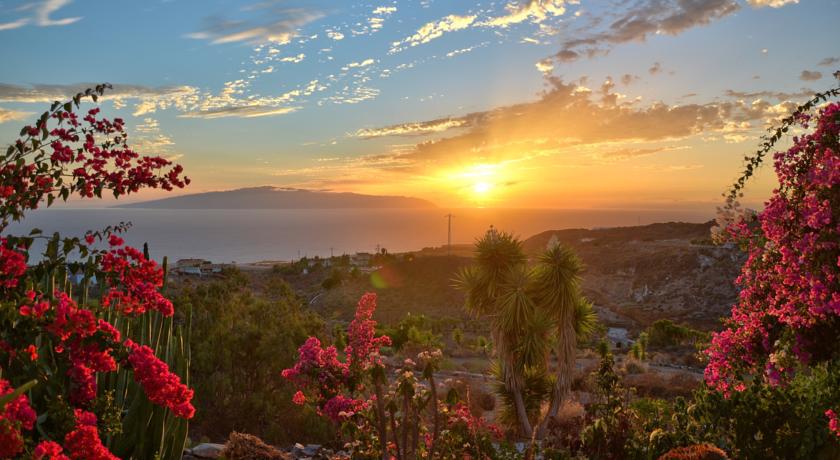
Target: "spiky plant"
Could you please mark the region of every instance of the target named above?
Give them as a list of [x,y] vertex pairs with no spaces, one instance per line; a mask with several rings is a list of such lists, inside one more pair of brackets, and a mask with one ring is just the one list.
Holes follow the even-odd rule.
[[[456,279],[456,286],[466,293],[465,309],[470,313],[490,319],[493,339],[497,351],[498,367],[496,373],[502,384],[503,399],[517,423],[522,435],[531,438],[534,424],[534,397],[541,397],[537,410],[550,394],[551,406],[539,427],[538,439],[544,435],[547,420],[555,416],[570,390],[575,361],[576,347],[579,339],[590,334],[596,323],[592,306],[580,293],[579,278],[583,266],[572,250],[559,245],[552,245],[539,257],[535,265],[530,269],[520,241],[509,234],[492,229],[476,243],[476,264],[461,270]],[[551,380],[552,389],[545,394],[534,393],[530,387],[536,381],[544,382]],[[556,374],[549,379],[546,374],[552,349],[557,353],[558,363]]]

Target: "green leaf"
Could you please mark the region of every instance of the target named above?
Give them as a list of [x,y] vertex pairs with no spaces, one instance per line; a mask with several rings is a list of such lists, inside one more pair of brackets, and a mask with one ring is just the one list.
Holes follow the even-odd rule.
[[2,396],[0,396],[0,410],[4,409],[6,404],[16,399],[17,397],[26,392],[37,384],[37,380],[32,380],[22,385],[10,393]]

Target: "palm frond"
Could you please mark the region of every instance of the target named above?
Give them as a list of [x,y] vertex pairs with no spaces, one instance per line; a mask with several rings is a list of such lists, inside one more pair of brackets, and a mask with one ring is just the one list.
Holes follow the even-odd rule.
[[539,305],[559,320],[569,317],[570,311],[574,306],[579,295],[579,278],[583,267],[581,261],[571,249],[561,245],[556,245],[546,250],[539,258],[534,271],[535,296]]
[[592,334],[596,329],[598,325],[598,318],[591,302],[587,299],[581,296],[578,300],[575,306],[575,329],[578,342],[588,340]]
[[523,265],[517,265],[508,270],[501,288],[497,304],[498,324],[505,335],[519,336],[526,332],[532,321],[535,309],[534,301],[529,294],[531,280],[527,268]]

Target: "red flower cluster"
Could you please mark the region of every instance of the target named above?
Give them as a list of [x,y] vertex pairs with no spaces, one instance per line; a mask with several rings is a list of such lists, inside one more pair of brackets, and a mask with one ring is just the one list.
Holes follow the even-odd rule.
[[303,392],[299,390],[293,395],[292,402],[297,405],[302,405],[306,403],[306,398]]
[[339,423],[350,418],[358,412],[367,408],[368,404],[366,401],[352,398],[339,394],[329,399],[318,411],[319,415],[326,417],[335,423]]
[[102,271],[108,275],[107,280],[110,287],[103,298],[101,304],[107,306],[112,305],[124,314],[133,315],[140,315],[149,310],[155,310],[166,316],[171,316],[174,312],[173,304],[158,291],[163,284],[163,271],[155,261],[146,259],[142,252],[134,248],[127,246],[121,247],[124,241],[115,235],[110,235],[109,244],[114,247],[104,255],[101,264]]
[[[24,446],[24,441],[21,429],[32,430],[36,419],[36,414],[29,405],[29,401],[26,395],[21,395],[5,405],[3,412],[0,415],[0,458],[10,458],[14,457],[22,451]],[[14,391],[7,380],[0,379],[0,396],[6,395]]]
[[129,339],[125,341],[125,345],[129,350],[128,360],[133,369],[135,379],[143,388],[149,400],[156,404],[169,408],[178,417],[189,419],[194,415],[195,409],[191,403],[193,391],[183,384],[178,376],[170,371],[166,363],[157,358],[151,348],[147,346],[140,346]]
[[75,460],[120,460],[115,456],[102,444],[97,427],[97,418],[93,413],[77,409],[75,410],[76,424],[76,428],[65,436],[64,445],[69,458]]
[[[747,246],[749,253],[737,282],[742,288],[739,301],[734,307],[726,329],[714,335],[711,346],[706,352],[710,359],[704,376],[709,385],[727,394],[745,389],[744,380],[763,373],[770,384],[782,384],[795,374],[797,369],[818,362],[840,358],[835,342],[825,340],[840,333],[840,245],[840,196],[837,192],[840,188],[840,104],[832,103],[821,110],[813,133],[794,138],[794,144],[788,151],[775,153],[775,169],[780,185],[754,221],[742,220],[731,225],[727,232]],[[810,118],[804,115],[799,121],[806,129]]]
[[840,419],[838,419],[838,415],[831,409],[828,409],[825,413],[829,420],[829,430],[838,437],[840,437]]
[[[0,327],[0,351],[10,356],[11,372],[35,373],[30,362],[37,362],[39,384],[49,388],[33,394],[69,395],[69,401],[76,409],[76,426],[69,434],[50,432],[56,427],[48,426],[24,435],[21,430],[32,430],[36,417],[25,395],[18,397],[0,412],[0,458],[19,456],[25,445],[33,446],[32,459],[116,459],[102,444],[99,438],[96,415],[85,410],[97,394],[97,374],[117,370],[114,350],[122,350],[121,333],[109,322],[96,316],[105,309],[92,310],[79,305],[65,292],[38,292],[37,287],[23,293],[23,286],[41,286],[41,279],[28,279],[29,275],[64,263],[76,248],[88,261],[101,260],[96,276],[106,278],[107,285],[103,305],[114,306],[122,313],[132,316],[155,310],[167,316],[174,314],[172,304],[159,293],[164,274],[154,261],[149,261],[136,249],[124,247],[122,239],[106,230],[111,248],[106,251],[81,247],[94,244],[96,234],[88,233],[83,242],[66,238],[60,256],[48,256],[48,260],[31,270],[26,267],[27,247],[12,247],[7,238],[0,237],[0,290],[15,290],[1,299],[5,303],[17,302],[19,317],[11,319],[10,328]],[[144,187],[171,189],[185,186],[190,180],[181,177],[182,168],[162,158],[141,156],[128,148],[124,120],[99,118],[99,108],[88,111],[82,120],[72,111],[88,95],[95,101],[108,85],[100,85],[96,89],[81,93],[64,105],[57,103],[32,126],[25,127],[16,143],[0,155],[0,233],[11,221],[23,218],[26,212],[45,202],[49,207],[56,198],[100,196],[109,189],[115,196],[135,192]],[[136,378],[152,402],[166,406],[180,417],[188,418],[193,415],[192,392],[147,348],[125,341],[128,357]],[[44,379],[43,368],[67,369],[70,385],[63,379]],[[0,395],[12,391],[8,382],[0,378]],[[64,436],[64,448],[48,438]],[[52,344],[53,349],[39,349],[34,343]],[[44,401],[36,399],[32,406],[43,408]],[[15,375],[15,380],[26,380],[24,375]]]
[[368,406],[368,402],[348,395],[359,391],[362,380],[361,373],[375,366],[381,365],[380,347],[391,343],[390,338],[386,336],[375,337],[376,321],[372,319],[376,306],[376,293],[367,293],[359,301],[354,319],[348,329],[348,345],[344,348],[345,363],[338,359],[338,351],[333,345],[324,348],[317,337],[309,337],[299,349],[299,359],[292,368],[286,369],[281,372],[282,377],[294,383],[301,390],[294,394],[293,401],[297,404],[304,404],[307,399],[303,391],[311,391],[315,393],[313,400],[320,414],[338,423]]
[[69,457],[63,454],[62,446],[52,441],[43,441],[37,445],[33,452],[32,460],[69,460]]
[[298,350],[299,358],[294,367],[282,371],[281,375],[285,378],[294,382],[300,387],[314,386],[318,388],[321,393],[327,397],[335,395],[337,390],[349,380],[349,369],[346,363],[339,361],[337,349],[333,346],[323,348],[320,341],[317,337],[309,337],[303,345]]
[[380,363],[379,350],[381,346],[391,346],[391,339],[387,336],[375,337],[376,320],[371,319],[376,308],[376,293],[366,293],[361,298],[358,303],[354,319],[349,326],[348,333],[349,342],[344,351],[351,366],[357,366],[361,369],[366,369],[372,365]]
[[840,183],[840,149],[837,144],[837,137],[840,132],[840,104],[834,103],[822,110],[814,133],[793,139],[795,144],[788,151],[775,154],[775,167],[780,184],[758,218],[758,227],[742,221],[732,226],[729,233],[746,241],[749,248],[749,256],[737,281],[742,287],[739,302],[733,309],[729,328],[715,335],[712,345],[707,352],[711,360],[706,370],[706,379],[709,384],[725,392],[738,383],[743,375],[764,371],[770,383],[778,383],[791,374],[798,363],[807,364],[824,343],[809,338],[840,314],[840,268],[840,216],[832,214],[832,206],[838,206],[836,190]]
[[[44,328],[58,338],[58,343],[55,347],[56,353],[61,354],[65,352],[71,368],[66,372],[74,384],[70,395],[71,401],[77,404],[84,404],[96,397],[96,372],[112,372],[116,370],[116,362],[112,355],[112,348],[95,343],[89,343],[84,340],[101,331],[112,343],[119,343],[120,334],[111,324],[104,320],[96,318],[92,311],[80,307],[64,292],[58,294],[54,311],[54,317]],[[36,293],[29,291],[27,296],[32,305],[22,305],[19,310],[20,315],[41,319],[50,311],[49,301],[39,299],[36,303]],[[31,344],[27,350],[32,361],[37,359],[37,349]]]
[[19,313],[23,316],[31,316],[35,318],[41,318],[50,308],[50,304],[47,300],[43,300],[43,296],[38,294],[34,291],[29,290],[26,294],[29,304],[22,305],[19,309]]
[[488,431],[497,439],[503,439],[504,435],[501,429],[496,425],[491,423],[487,423],[483,418],[474,416],[465,402],[458,402],[452,409],[447,421],[449,426],[464,426],[469,432],[474,433],[484,431]]
[[20,277],[26,272],[26,267],[25,258],[23,254],[14,249],[9,247],[6,238],[0,238],[0,288],[6,288],[11,289],[17,287]]
[[71,366],[67,373],[75,384],[70,396],[72,402],[82,405],[94,399],[97,391],[96,378],[96,372],[112,372],[116,370],[116,362],[111,355],[112,348],[101,349],[97,343],[86,344],[80,341],[76,340],[69,343],[67,349]]

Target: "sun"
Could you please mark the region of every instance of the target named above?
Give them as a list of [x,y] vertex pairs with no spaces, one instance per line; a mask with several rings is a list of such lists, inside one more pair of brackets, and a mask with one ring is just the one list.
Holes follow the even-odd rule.
[[473,190],[476,194],[483,195],[488,193],[493,187],[494,186],[490,183],[486,182],[478,182],[473,185]]

